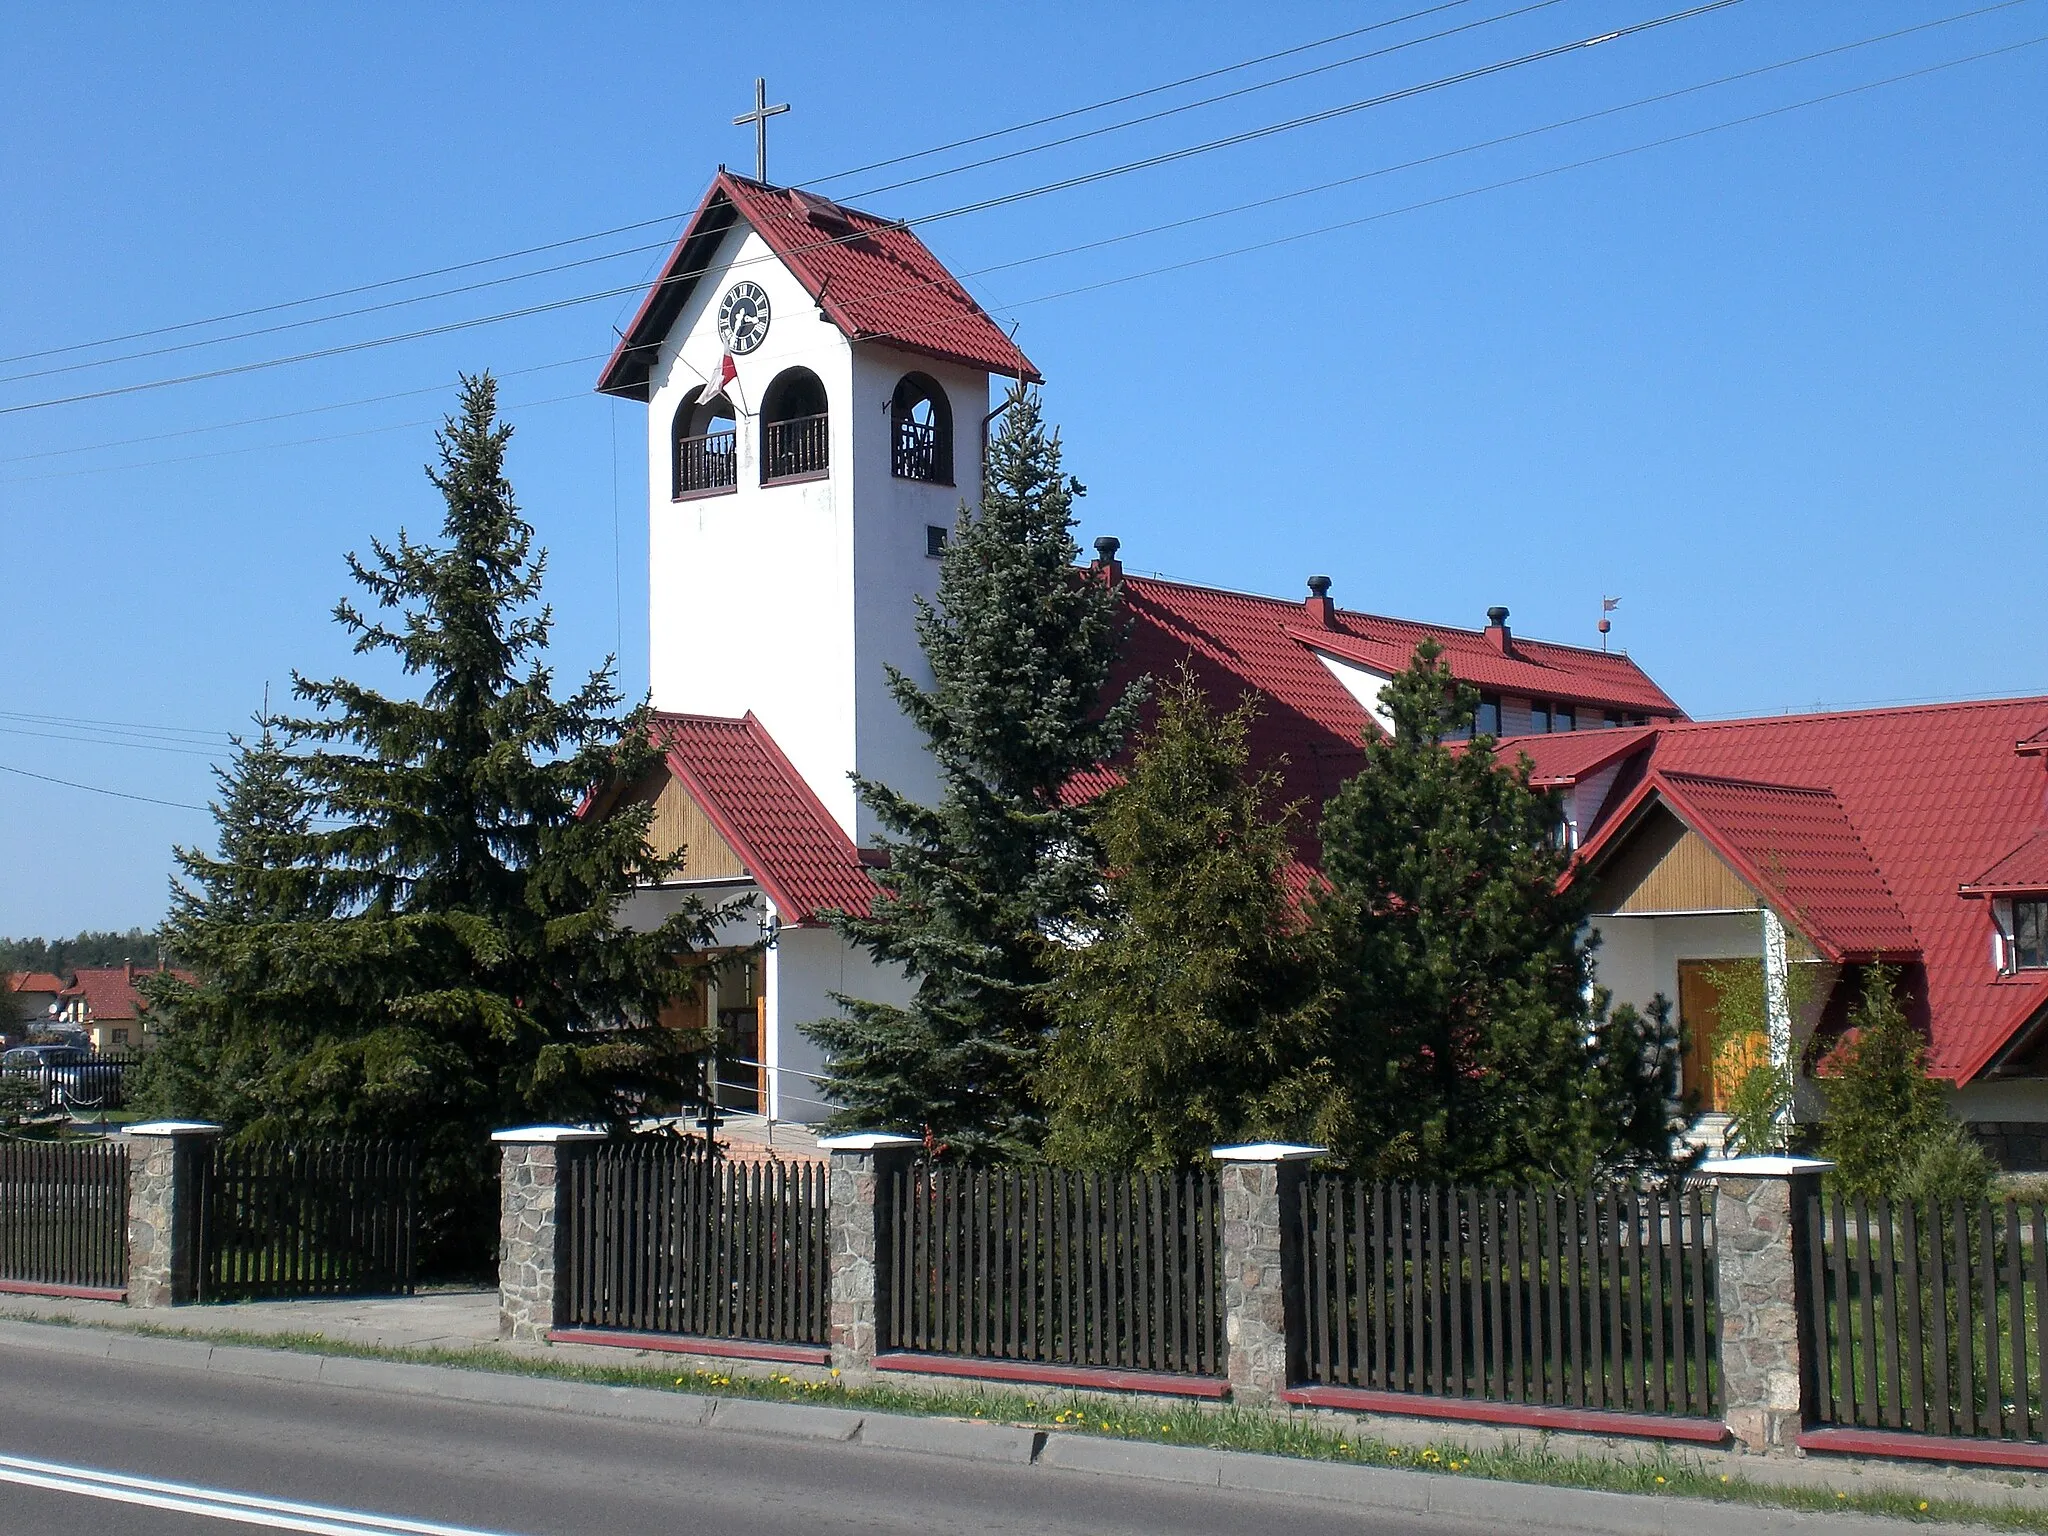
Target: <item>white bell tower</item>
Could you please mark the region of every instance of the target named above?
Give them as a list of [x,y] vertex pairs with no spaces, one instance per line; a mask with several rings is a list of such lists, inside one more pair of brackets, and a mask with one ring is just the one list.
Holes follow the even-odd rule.
[[599,389],[648,403],[651,688],[657,710],[734,717],[753,711],[847,834],[864,845],[876,830],[847,777],[856,770],[920,799],[935,799],[938,785],[923,746],[888,691],[886,665],[926,677],[915,633],[916,598],[935,598],[940,550],[962,504],[980,498],[981,440],[995,372],[1035,380],[1038,374],[907,228],[803,194],[721,172],[607,368]]

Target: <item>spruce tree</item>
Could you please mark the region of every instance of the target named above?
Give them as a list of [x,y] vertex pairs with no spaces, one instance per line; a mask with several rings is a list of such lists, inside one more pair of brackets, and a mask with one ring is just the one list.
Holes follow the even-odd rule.
[[336,915],[314,856],[306,794],[272,720],[259,718],[260,734],[252,741],[236,737],[231,765],[214,771],[222,795],[213,805],[217,828],[216,854],[179,846],[173,853],[182,875],[174,880],[163,940],[195,974],[190,981],[171,971],[154,972],[140,983],[159,1042],[136,1068],[134,1097],[144,1113],[177,1115],[242,1126],[266,1113],[264,1082],[270,1068],[331,1023],[332,998],[326,989],[275,961],[298,927]]
[[1435,643],[1423,642],[1409,667],[1381,692],[1395,734],[1368,742],[1364,767],[1328,802],[1322,822],[1324,893],[1316,915],[1339,998],[1327,1042],[1334,1086],[1317,1131],[1358,1171],[1464,1182],[1581,1179],[1601,1170],[1669,1167],[1677,1122],[1671,1103],[1678,1051],[1667,1010],[1614,1009],[1590,981],[1591,947],[1581,935],[1586,899],[1576,887],[1559,885],[1570,861],[1555,834],[1561,817],[1555,798],[1530,786],[1528,763],[1504,766],[1485,735],[1451,746],[1474,725],[1477,691],[1454,680]]
[[1296,808],[1273,806],[1277,776],[1250,768],[1247,735],[1257,711],[1252,701],[1219,717],[1185,668],[1162,695],[1156,721],[1138,744],[1123,781],[1100,799],[1091,815],[1108,873],[1108,908],[1091,940],[1059,951],[1056,1009],[1060,1024],[1039,1083],[1049,1119],[1048,1156],[1069,1166],[1169,1169],[1196,1164],[1218,1143],[1300,1134],[1302,1110],[1322,1095],[1322,1075],[1304,1053],[1317,1032],[1324,1001],[1318,967],[1284,877],[1293,859],[1288,829]]
[[[246,898],[249,919],[200,965],[201,987],[259,999],[210,1055],[229,1062],[231,1046],[263,1061],[260,1079],[228,1122],[244,1136],[357,1134],[424,1140],[436,1202],[455,1214],[438,1242],[486,1255],[495,1224],[489,1132],[537,1120],[623,1124],[642,1104],[686,1098],[699,1042],[658,1025],[659,1010],[690,980],[676,958],[709,941],[711,916],[693,904],[655,930],[623,930],[618,907],[637,884],[673,869],[646,846],[651,804],[629,805],[606,817],[578,814],[592,789],[641,780],[657,762],[644,709],[622,713],[609,662],[560,699],[546,658],[553,617],[540,598],[545,564],[503,471],[511,427],[497,421],[492,378],[463,378],[459,409],[437,437],[440,463],[427,471],[445,503],[439,544],[372,541],[370,558],[348,557],[351,574],[373,601],[369,613],[344,599],[334,610],[360,655],[387,657],[418,689],[405,697],[353,680],[294,678],[306,714],[282,724],[292,737],[288,790],[249,871],[195,868],[207,910],[187,914],[195,931],[232,926]],[[310,904],[298,919],[263,910],[269,900],[286,909],[298,894]],[[295,997],[309,1004],[296,1022],[270,1001]]]
[[1133,710],[1129,700],[1105,704],[1105,686],[1119,641],[1116,593],[1075,569],[1071,482],[1063,471],[1058,435],[1045,426],[1036,394],[1019,387],[1011,396],[989,452],[980,509],[963,507],[941,565],[938,605],[919,603],[917,631],[933,680],[929,688],[891,667],[890,691],[927,742],[942,783],[939,804],[925,807],[873,780],[857,780],[859,793],[886,830],[877,843],[887,857],[871,912],[837,918],[839,930],[883,965],[902,968],[914,991],[906,1006],[838,997],[843,1013],[805,1026],[828,1054],[834,1128],[929,1130],[965,1152],[1025,1155],[1042,1140],[1044,1120],[1031,1090],[1051,1026],[1047,949],[1074,923],[1087,920],[1097,902],[1099,877],[1084,815],[1061,798],[1073,776],[1116,754]]
[[1909,1020],[1899,994],[1896,969],[1879,964],[1866,967],[1846,1022],[1852,1039],[1832,1054],[1825,1082],[1825,1111],[1822,1122],[1822,1155],[1835,1163],[1830,1179],[1846,1196],[1872,1198],[1893,1194],[1929,1144],[1948,1130],[1950,1119],[1939,1085],[1926,1074],[1925,1040]]

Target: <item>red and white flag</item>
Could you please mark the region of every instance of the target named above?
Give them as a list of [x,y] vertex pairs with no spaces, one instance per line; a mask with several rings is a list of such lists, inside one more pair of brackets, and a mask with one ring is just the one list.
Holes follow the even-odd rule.
[[736,392],[737,368],[730,352],[723,354],[717,376],[707,389],[706,399],[722,395],[738,410],[741,403]]

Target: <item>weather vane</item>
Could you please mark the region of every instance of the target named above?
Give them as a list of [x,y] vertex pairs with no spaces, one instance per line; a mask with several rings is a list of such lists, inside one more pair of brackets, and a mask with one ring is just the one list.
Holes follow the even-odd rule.
[[790,112],[789,103],[768,105],[765,78],[757,78],[755,84],[755,104],[753,110],[735,117],[733,121],[735,126],[754,125],[756,137],[756,181],[767,183],[767,120],[772,116]]
[[1603,595],[1601,601],[1601,615],[1597,627],[1600,636],[1603,652],[1608,648],[1608,637],[1611,630],[1611,622],[1607,615],[1616,610],[1621,600],[1619,597],[1608,597]]

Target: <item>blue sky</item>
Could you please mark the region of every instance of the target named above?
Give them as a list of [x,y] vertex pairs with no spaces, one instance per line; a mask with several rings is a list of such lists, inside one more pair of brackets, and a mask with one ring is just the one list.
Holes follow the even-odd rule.
[[[1131,568],[1281,594],[1326,571],[1346,606],[1470,625],[1503,602],[1521,633],[1592,643],[1602,594],[1622,595],[1614,636],[1695,716],[2048,690],[2039,614],[2048,466],[2048,44],[2048,0],[2025,3],[1543,134],[1525,131],[1966,11],[1966,2],[1743,4],[1158,168],[931,224],[924,235],[1040,364],[1085,498],[1082,537],[1117,533]],[[401,527],[431,532],[438,502],[419,472],[458,369],[495,368],[517,433],[511,472],[550,556],[560,669],[574,673],[616,648],[627,689],[644,688],[646,611],[640,409],[589,392],[628,296],[298,364],[43,409],[6,408],[324,348],[643,283],[717,163],[751,164],[751,136],[728,125],[761,73],[796,110],[772,124],[772,173],[890,215],[920,216],[1435,80],[1680,9],[1606,0],[1478,1],[1055,126],[860,176],[833,174],[1425,9],[1406,4],[755,8],[729,26],[676,6],[10,7],[0,17],[0,355],[0,625],[0,765],[135,795],[203,803],[210,747],[290,677],[352,666],[328,611],[345,590],[342,554]],[[0,773],[0,933],[53,933],[158,919],[174,841],[205,841],[206,816]],[[246,321],[30,359],[20,355],[324,293],[642,221],[670,219],[604,240]],[[1460,34],[970,172],[877,192],[882,185],[1456,27]],[[361,316],[63,373],[27,374],[590,258],[589,265]],[[1999,48],[2001,55],[1552,175],[1537,174]],[[1098,242],[1511,135],[1513,142],[1105,246]],[[27,715],[180,728],[166,752]]]

